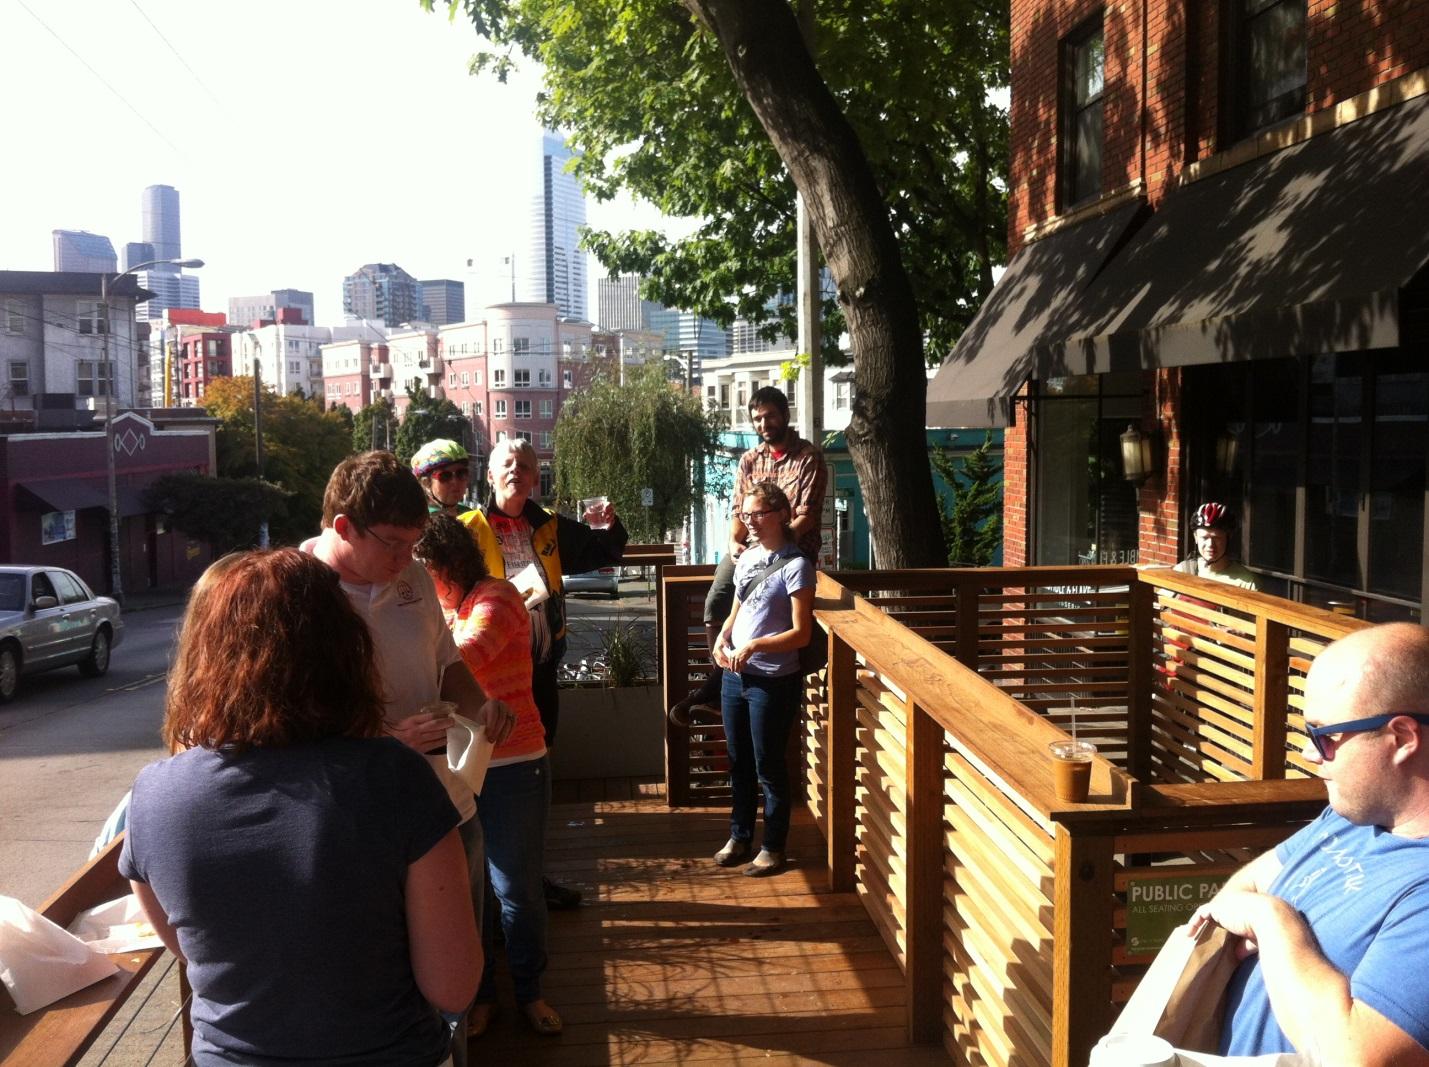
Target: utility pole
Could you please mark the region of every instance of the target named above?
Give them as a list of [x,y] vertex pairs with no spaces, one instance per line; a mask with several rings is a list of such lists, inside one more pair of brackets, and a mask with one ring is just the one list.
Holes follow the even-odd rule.
[[105,403],[105,453],[107,484],[108,525],[110,564],[110,595],[122,605],[123,601],[122,572],[120,553],[120,519],[117,488],[116,447],[113,424],[117,409],[114,367],[110,344],[110,291],[123,279],[147,268],[160,265],[171,265],[183,268],[200,268],[205,265],[202,259],[176,260],[165,259],[141,262],[112,277],[106,273],[100,275],[99,329],[101,334],[103,377],[102,384]]
[[[809,366],[801,372],[796,383],[800,421],[799,431],[804,438],[818,445],[823,437],[823,373],[821,345],[822,297],[820,255],[806,203],[802,194],[796,194],[796,224],[797,280],[796,286],[797,344],[798,351],[809,355]],[[800,0],[798,7],[799,23],[811,55],[815,55],[814,40],[815,31],[814,0]]]
[[[256,350],[252,362],[254,386],[255,451],[256,457],[257,476],[260,481],[264,478],[264,458],[262,433],[261,390],[261,366]],[[266,516],[260,520],[258,546],[265,549],[269,547],[269,528]]]

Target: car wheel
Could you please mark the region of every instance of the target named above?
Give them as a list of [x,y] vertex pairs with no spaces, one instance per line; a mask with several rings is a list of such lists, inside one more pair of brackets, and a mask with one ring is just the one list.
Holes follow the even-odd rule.
[[20,657],[15,644],[6,644],[0,647],[0,704],[8,703],[14,699],[18,689],[20,670]]
[[110,637],[108,629],[100,628],[94,635],[88,657],[79,664],[80,673],[88,677],[98,677],[103,675],[108,671],[110,660]]

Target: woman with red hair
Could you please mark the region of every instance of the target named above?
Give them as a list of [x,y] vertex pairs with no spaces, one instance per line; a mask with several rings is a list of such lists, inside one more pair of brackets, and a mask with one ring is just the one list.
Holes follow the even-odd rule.
[[455,807],[423,756],[382,733],[382,709],[368,632],[327,564],[290,548],[227,557],[213,567],[186,612],[170,677],[163,734],[176,756],[144,768],[135,782],[120,866],[165,945],[189,967],[194,1063],[445,1064],[452,1035],[438,1012],[464,1012],[482,966]]

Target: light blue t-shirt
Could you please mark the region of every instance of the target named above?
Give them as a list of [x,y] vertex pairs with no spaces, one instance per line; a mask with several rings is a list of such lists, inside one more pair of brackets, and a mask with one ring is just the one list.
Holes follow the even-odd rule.
[[[1422,1045],[1429,1046],[1429,977],[1423,962],[1429,958],[1429,839],[1409,839],[1376,827],[1354,825],[1327,807],[1317,819],[1279,845],[1275,851],[1283,866],[1268,891],[1286,901],[1306,919],[1327,961],[1350,979],[1351,995],[1390,1020]],[[1221,1055],[1253,1055],[1294,1050],[1273,1017],[1257,955],[1250,956],[1238,968],[1228,985]]]
[[[759,547],[750,548],[739,556],[735,570],[735,588],[740,597],[740,605],[731,634],[732,647],[737,647],[754,638],[782,633],[793,627],[791,594],[814,584],[813,564],[792,543],[772,552]],[[773,677],[788,675],[799,670],[799,654],[797,650],[775,653],[755,652],[744,667],[744,673]],[[787,559],[783,567],[752,589],[745,587],[777,557]]]

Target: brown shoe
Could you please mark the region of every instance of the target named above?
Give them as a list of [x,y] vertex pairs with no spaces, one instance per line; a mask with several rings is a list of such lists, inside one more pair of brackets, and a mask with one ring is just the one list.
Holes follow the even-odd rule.
[[719,707],[722,678],[722,671],[716,671],[704,680],[697,688],[684,698],[672,705],[667,714],[670,721],[677,726],[688,728],[690,711],[697,707],[704,707],[717,711]]
[[786,858],[784,853],[761,849],[755,859],[743,872],[746,876],[755,877],[764,877],[777,873],[786,866]]
[[737,866],[747,861],[752,853],[752,847],[749,841],[730,838],[724,846],[717,852],[713,858],[716,865],[727,868]]

